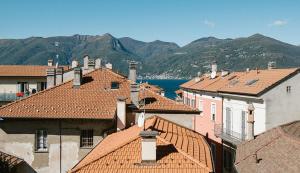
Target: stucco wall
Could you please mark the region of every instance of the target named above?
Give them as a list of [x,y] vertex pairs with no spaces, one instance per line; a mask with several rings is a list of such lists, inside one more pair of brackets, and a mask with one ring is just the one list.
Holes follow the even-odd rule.
[[[267,108],[266,111],[266,128],[269,129],[277,126],[283,124],[300,119],[300,100],[299,102],[300,94],[300,75],[298,72],[298,74],[289,79],[282,83],[263,95],[261,97],[265,100]],[[291,86],[291,92],[287,94],[286,88],[287,86]]]
[[12,77],[8,78],[2,77],[0,79],[0,93],[16,93],[18,88],[17,82],[28,82],[30,91],[33,89],[37,89],[37,83],[40,82],[46,82],[46,77],[29,78],[27,77]]
[[[0,150],[17,156],[24,159],[33,169],[39,173],[52,173],[59,172],[60,168],[60,139],[59,120],[31,120],[5,119],[0,122]],[[94,129],[94,134],[93,141],[94,147],[100,140],[101,142],[104,130],[112,126],[113,125],[112,121],[89,120],[62,120],[61,123],[61,154],[61,162],[62,172],[65,172],[71,168],[91,150],[91,148],[80,148],[80,130],[85,129]],[[35,152],[35,132],[39,129],[46,129],[48,133],[48,152]]]

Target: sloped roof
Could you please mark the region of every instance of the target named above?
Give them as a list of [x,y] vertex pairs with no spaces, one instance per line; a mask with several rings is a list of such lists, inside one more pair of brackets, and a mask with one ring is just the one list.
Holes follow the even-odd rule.
[[[105,68],[101,68],[88,73],[83,76],[83,84],[78,88],[73,88],[73,84],[72,80],[46,90],[37,93],[33,95],[4,106],[0,108],[0,117],[26,118],[69,118],[102,119],[111,119],[115,116],[117,97],[123,97],[128,98],[126,103],[130,103],[130,81],[125,78],[125,77]],[[165,110],[176,111],[197,112],[192,107],[177,103],[174,101],[161,96],[145,88],[142,93],[139,94],[142,99],[144,96],[153,97],[158,101],[145,105],[143,108],[151,110]],[[111,89],[111,82],[119,82],[119,89]]]
[[265,173],[269,172],[276,173],[287,172],[292,173],[296,173],[300,172],[300,166],[299,162],[300,158],[300,121],[296,121],[288,124],[283,125],[265,132],[259,135],[253,140],[245,142],[237,146],[235,166],[239,172],[249,173],[256,172],[260,172]]
[[[11,77],[46,77],[46,71],[49,67],[50,66],[26,65],[0,65],[0,77],[6,77],[4,76]],[[68,68],[67,66],[63,66],[64,70],[67,70]]]
[[259,95],[267,91],[278,84],[299,72],[299,68],[290,68],[286,69],[279,69],[257,70],[251,70],[248,72],[234,72],[222,77],[221,73],[217,73],[216,78],[212,79],[203,75],[199,80],[193,79],[181,85],[181,88],[185,89],[189,89],[203,91],[211,92],[228,93],[232,94],[253,95]]
[[181,172],[194,172],[205,173],[213,171],[212,160],[209,147],[203,136],[193,131],[172,122],[156,116],[155,116],[146,120],[145,125],[146,130],[150,130],[158,131],[159,135],[157,137],[157,165],[146,166],[137,164],[141,162],[141,138],[139,134],[143,129],[135,125],[125,130],[110,135],[102,141],[84,158],[70,171],[75,173],[116,172],[118,171],[123,172],[160,172],[173,173],[174,171]]
[[24,160],[16,156],[0,151],[0,163],[4,165],[0,166],[0,172],[2,171],[6,171],[5,168],[6,165],[9,169],[13,168],[19,164],[26,161],[24,161]]

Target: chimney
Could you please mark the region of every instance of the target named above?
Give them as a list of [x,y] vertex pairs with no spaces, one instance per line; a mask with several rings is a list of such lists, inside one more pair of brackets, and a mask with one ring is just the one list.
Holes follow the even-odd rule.
[[215,61],[213,61],[211,65],[211,72],[217,72],[217,62]]
[[221,75],[223,77],[227,76],[229,73],[230,72],[226,70],[222,70]]
[[95,68],[97,69],[101,68],[101,59],[100,58],[96,58],[95,63]]
[[88,69],[91,70],[95,68],[95,60],[93,59],[88,59]]
[[47,88],[50,88],[55,86],[55,81],[56,83],[55,79],[55,75],[56,71],[55,73],[55,68],[48,68],[46,72],[47,76]]
[[254,121],[255,123],[254,118],[254,111],[255,109],[253,104],[251,102],[248,106],[248,122],[247,120],[248,127],[247,140],[255,139],[254,138]]
[[138,108],[139,108],[139,85],[135,83],[131,83],[130,86],[130,95],[132,103]]
[[273,69],[277,68],[276,67],[276,62],[275,61],[272,61],[268,62],[268,70]]
[[88,55],[85,55],[83,59],[84,66],[84,70],[87,70],[88,69],[89,57]]
[[165,95],[165,91],[162,89],[160,93],[160,95],[164,97]]
[[108,69],[112,69],[112,64],[110,63],[108,63],[104,66]]
[[60,67],[56,68],[56,85],[58,85],[62,83],[63,83],[63,74],[64,70],[63,72],[63,67]]
[[140,132],[141,140],[141,162],[147,164],[155,164],[156,162],[156,154],[157,156],[156,149],[156,137],[158,134],[158,132],[156,131],[142,131]]
[[75,69],[74,67],[74,75],[73,84],[73,88],[79,88],[81,84],[82,80],[82,69],[80,67],[76,67]]
[[120,97],[118,98],[117,99],[117,128],[118,132],[119,130],[123,130],[126,126],[126,98],[124,97]]
[[78,67],[79,63],[77,62],[79,61],[73,60],[71,64],[71,68],[73,68]]
[[129,66],[129,75],[128,79],[130,80],[134,83],[136,83],[136,73],[137,63],[134,61],[130,61]]
[[48,66],[51,67],[53,66],[53,61],[54,60],[50,59],[48,61]]

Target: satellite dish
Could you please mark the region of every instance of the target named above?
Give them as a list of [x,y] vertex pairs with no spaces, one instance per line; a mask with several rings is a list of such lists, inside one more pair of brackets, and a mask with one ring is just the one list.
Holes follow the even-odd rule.
[[211,79],[214,79],[216,76],[216,72],[214,70],[211,74]]
[[143,111],[139,116],[138,119],[138,127],[143,127],[144,125],[145,115]]

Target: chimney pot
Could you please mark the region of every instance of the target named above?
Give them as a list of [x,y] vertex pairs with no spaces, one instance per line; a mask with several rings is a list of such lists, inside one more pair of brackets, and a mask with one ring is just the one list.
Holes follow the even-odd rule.
[[139,85],[135,83],[131,83],[130,88],[130,94],[132,103],[138,108],[139,108]]
[[215,61],[213,61],[211,65],[211,72],[217,72],[217,62]]
[[78,66],[79,64],[77,60],[73,60],[71,64],[71,68],[79,67]]
[[88,70],[88,68],[89,56],[87,55],[85,55],[83,59],[84,66],[84,70]]
[[156,137],[158,134],[158,132],[156,131],[141,131],[140,133],[141,139],[142,137],[141,144],[142,148],[141,153],[142,163],[155,163],[156,161],[156,141]]
[[271,69],[275,69],[276,67],[276,62],[275,61],[271,61],[269,62],[268,63],[268,69],[270,70]]
[[88,59],[88,69],[91,70],[95,68],[95,60],[93,59]]
[[100,58],[96,58],[95,63],[95,68],[97,69],[101,68],[101,59]]
[[118,97],[117,100],[117,130],[123,130],[126,126],[126,98],[124,97]]
[[108,69],[112,69],[112,64],[110,63],[108,63],[104,66]]
[[58,85],[62,83],[63,83],[63,74],[64,72],[63,67],[59,67],[57,68],[56,69],[56,85]]
[[50,59],[48,61],[48,66],[51,67],[53,66],[53,61],[54,60]]
[[81,84],[82,80],[82,69],[80,67],[76,67],[75,69],[74,67],[74,75],[73,84],[73,88],[79,88]]
[[48,68],[46,72],[47,76],[47,88],[50,88],[55,86],[55,81],[56,83],[55,78],[56,74],[55,76],[56,71],[55,68]]
[[137,62],[133,61],[130,61],[129,66],[129,75],[128,79],[132,81],[134,83],[136,83],[136,74]]

